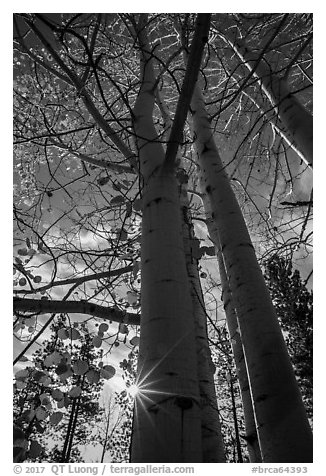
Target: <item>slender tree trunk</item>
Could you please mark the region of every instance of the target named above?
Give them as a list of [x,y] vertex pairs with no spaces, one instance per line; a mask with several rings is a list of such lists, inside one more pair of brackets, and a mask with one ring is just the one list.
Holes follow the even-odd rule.
[[205,207],[206,215],[206,223],[210,237],[215,245],[218,262],[219,271],[222,289],[222,297],[233,356],[240,389],[241,398],[244,415],[245,426],[246,432],[245,439],[247,446],[250,462],[262,462],[261,454],[253,409],[251,394],[243,349],[237,317],[227,277],[222,253],[219,241],[219,237],[215,222],[212,220],[208,198],[206,193],[202,193],[202,198]]
[[191,106],[198,153],[203,179],[203,186],[209,198],[213,218],[216,223],[229,282],[236,309],[249,378],[263,462],[312,462],[312,435],[287,350],[263,276],[259,267],[246,225],[225,171],[213,138],[208,117],[200,90],[197,85],[194,93]]
[[222,296],[226,318],[233,354],[237,374],[239,383],[244,416],[246,433],[245,438],[249,455],[250,462],[255,463],[262,462],[255,421],[248,377],[239,329],[237,319],[236,312],[232,303],[232,297],[228,283],[222,254],[218,250],[218,259],[221,283],[222,285]]
[[240,435],[238,421],[235,396],[234,391],[234,387],[231,373],[229,370],[228,376],[228,380],[230,385],[230,389],[232,406],[232,411],[234,423],[236,446],[238,458],[238,463],[243,463]]
[[72,423],[72,427],[70,433],[69,441],[67,449],[65,459],[66,457],[66,462],[69,462],[71,453],[72,445],[75,434],[76,427],[78,418],[78,414],[80,406],[80,397],[78,397],[74,414],[73,422]]
[[109,438],[108,439],[110,422],[111,410],[109,406],[108,410],[108,414],[106,415],[107,421],[105,430],[105,434],[102,451],[101,456],[100,463],[103,463],[105,455],[107,450],[107,446]]
[[72,407],[71,409],[67,431],[63,448],[61,456],[61,462],[64,463],[68,462],[67,450],[68,448],[71,437],[71,433],[73,428],[73,424],[75,416],[75,413],[77,405],[77,401],[75,398],[72,403]]
[[131,462],[202,462],[200,404],[192,307],[183,245],[178,186],[174,173],[162,172],[165,154],[162,145],[156,142],[157,136],[152,119],[154,103],[154,78],[152,58],[145,30],[146,16],[142,15],[138,24],[138,37],[142,52],[142,83],[134,110],[134,128],[137,139],[141,174],[144,179],[141,256],[142,291],[141,295],[142,313],[137,383],[140,390],[136,397],[132,439]]
[[259,81],[260,86],[270,102],[281,121],[281,125],[277,125],[289,142],[293,144],[302,154],[305,158],[305,162],[312,167],[313,160],[313,118],[309,111],[300,103],[289,89],[286,78],[282,78],[273,73],[267,63],[261,59],[259,60],[260,52],[252,51],[249,49],[244,40],[236,39],[226,28],[223,33],[222,37],[231,47],[251,73],[254,69],[254,75]]
[[216,394],[215,390],[214,379],[215,368],[212,361],[208,343],[207,324],[204,299],[202,292],[198,269],[198,260],[194,252],[196,241],[189,211],[189,204],[186,186],[181,186],[181,200],[183,224],[184,247],[185,251],[192,303],[196,333],[197,360],[200,397],[203,462],[209,463],[218,462],[225,462],[225,453]]

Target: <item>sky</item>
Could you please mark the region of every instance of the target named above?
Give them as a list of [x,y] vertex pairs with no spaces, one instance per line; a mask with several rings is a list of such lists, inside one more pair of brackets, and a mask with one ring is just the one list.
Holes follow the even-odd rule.
[[[322,149],[318,145],[318,136],[321,125],[316,121],[315,133],[317,137],[317,152],[315,155],[317,158],[317,173],[315,173],[315,182],[316,180],[315,190],[317,187],[317,192],[315,196],[315,201],[317,209],[317,222],[315,226],[315,231],[317,231],[317,250],[316,254],[318,258],[315,269],[315,273],[317,276],[316,283],[317,281],[317,301],[316,299],[317,309],[314,316],[317,316],[316,350],[317,356],[318,356],[318,335],[320,335],[318,330],[324,328],[321,325],[321,319],[319,319],[321,311],[319,298],[318,297],[318,293],[320,296],[320,288],[324,283],[323,274],[321,263],[323,263],[324,249],[323,241],[321,237],[323,236],[324,227],[323,220],[324,213],[322,207],[324,201],[319,187],[323,188],[321,182],[322,178],[324,175],[324,165],[318,165],[318,159],[320,158],[321,163],[323,155]],[[4,195],[2,202],[8,204],[10,201],[8,197],[11,196],[10,184],[6,184],[1,191]],[[8,268],[9,272],[3,274],[4,281],[4,285],[3,289],[9,289],[7,288],[9,280],[9,284],[10,290],[7,295],[11,295],[11,282],[8,278],[8,273],[11,272],[11,263]],[[273,6],[276,10],[274,11],[284,11],[284,7],[286,7],[286,3],[282,2],[273,2]],[[297,12],[300,8],[302,12],[306,10],[306,3],[302,2],[292,2]],[[29,7],[29,11],[43,11],[44,5],[40,4],[38,9],[36,2],[34,7],[34,2],[30,2]],[[8,238],[11,233],[10,228],[7,235],[7,231],[4,237],[3,235],[4,240],[2,244],[2,250],[6,250],[9,241]],[[14,2],[14,11],[24,11],[24,2]],[[8,73],[7,84],[6,88],[10,86],[11,91],[10,78],[11,65],[9,60],[8,64]],[[322,388],[317,380],[317,395],[316,399],[318,404],[318,397],[322,395]],[[321,95],[317,84],[317,88],[315,90],[315,96],[319,97],[323,95]],[[320,110],[321,106],[317,100],[317,105],[316,110],[319,115],[322,111]],[[10,145],[6,154],[6,157],[11,157]],[[228,2],[228,6],[231,10],[234,10],[232,2]],[[315,15],[315,26],[317,22],[317,31],[318,29],[318,15]],[[318,46],[315,49],[315,57],[319,58],[318,51]],[[9,167],[10,173],[7,175],[11,176],[11,167],[10,160],[6,160],[9,162]],[[165,9],[167,9],[168,2],[165,2],[164,5]],[[8,306],[8,316],[10,313],[10,303]],[[6,351],[7,356],[10,355],[10,349]],[[11,35],[10,31],[6,33],[11,39]],[[10,105],[9,103],[8,114],[11,115],[10,109]],[[319,358],[317,357],[317,375],[318,373],[318,362]],[[289,11],[292,3],[288,2]],[[317,64],[316,70],[320,69],[320,65]],[[62,6],[67,7],[66,1]],[[104,3],[103,6],[102,11],[105,11]],[[318,434],[318,421],[316,426]],[[57,2],[56,6],[59,6],[60,2]],[[7,162],[4,167],[8,167],[8,163]],[[187,3],[187,8],[189,8],[189,3]],[[207,8],[209,4],[206,4],[205,7]],[[261,10],[256,8],[255,12],[256,11]],[[11,41],[10,43],[10,50],[11,52]],[[60,11],[64,11],[63,7]],[[136,6],[139,7],[139,2]],[[315,441],[318,441],[317,436]],[[255,11],[253,10],[249,9],[249,11]],[[321,138],[323,134],[321,131]],[[10,53],[9,54],[9,59],[10,61]],[[5,357],[4,362],[7,360]],[[318,405],[317,406],[317,413],[318,411]],[[195,7],[194,10],[198,10]],[[315,43],[318,45],[318,41]],[[171,2],[172,6],[174,4]],[[80,8],[80,3],[78,5]],[[211,7],[212,11],[214,9]],[[4,129],[6,130],[6,125]],[[87,11],[86,4],[85,6]],[[9,222],[10,224],[10,217]]]

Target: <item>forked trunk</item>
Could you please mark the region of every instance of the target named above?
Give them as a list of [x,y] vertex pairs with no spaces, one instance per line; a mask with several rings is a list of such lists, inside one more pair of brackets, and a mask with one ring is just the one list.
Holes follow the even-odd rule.
[[173,170],[170,174],[162,169],[165,156],[162,144],[159,143],[152,118],[154,103],[154,91],[153,87],[155,80],[149,43],[146,34],[146,15],[141,15],[137,28],[138,37],[142,52],[142,84],[134,109],[134,126],[140,161],[140,170],[144,183],[142,201],[142,210],[141,274],[142,278],[141,302],[142,312],[137,382],[139,389],[135,403],[131,455],[131,462],[166,462],[171,463],[202,462],[200,399],[198,385],[194,322],[183,243],[178,185]]

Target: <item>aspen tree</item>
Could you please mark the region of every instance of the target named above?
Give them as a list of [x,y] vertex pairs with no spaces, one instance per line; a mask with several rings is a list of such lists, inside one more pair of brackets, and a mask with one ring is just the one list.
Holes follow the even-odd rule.
[[225,314],[227,326],[231,344],[234,362],[238,379],[244,415],[246,433],[245,438],[247,446],[250,462],[262,462],[258,439],[250,389],[247,371],[236,313],[229,285],[224,263],[223,256],[220,245],[218,232],[215,221],[211,218],[210,206],[207,194],[203,193],[199,195],[203,202],[206,214],[206,223],[209,235],[215,246],[216,253],[222,290],[222,298]]
[[218,232],[215,221],[211,218],[210,206],[208,197],[205,192],[200,195],[203,202],[206,214],[206,223],[209,235],[215,246],[216,253],[222,290],[222,298],[225,314],[227,326],[231,344],[234,362],[238,379],[244,415],[246,433],[245,438],[249,455],[250,462],[262,462],[258,439],[250,389],[247,371],[236,313],[231,293],[225,268],[223,256],[220,245]]
[[195,340],[195,333],[190,293],[182,237],[180,207],[177,183],[174,171],[162,169],[165,156],[162,145],[158,141],[152,118],[155,97],[153,87],[155,80],[153,68],[153,59],[146,33],[147,15],[141,15],[136,29],[141,52],[142,82],[134,109],[134,128],[137,139],[140,163],[140,169],[144,182],[142,202],[143,209],[141,254],[142,292],[141,298],[142,308],[141,332],[137,382],[140,390],[136,398],[132,441],[131,462],[202,462],[201,439],[201,426]]
[[199,250],[198,240],[195,237],[191,217],[189,213],[189,201],[186,187],[181,184],[181,202],[183,222],[183,227],[184,245],[188,275],[189,279],[196,333],[197,360],[200,397],[202,440],[203,462],[225,462],[225,453],[223,439],[221,433],[221,426],[219,418],[219,413],[214,381],[215,368],[212,360],[208,342],[207,325],[207,321],[204,298],[202,292],[198,268],[198,259],[195,252]]
[[[202,446],[203,462],[211,463],[214,462],[225,462],[225,453],[216,394],[214,380],[215,367],[212,361],[208,342],[207,323],[205,304],[200,281],[198,265],[198,260],[199,242],[195,237],[191,215],[188,194],[188,177],[185,171],[182,167],[182,159],[179,152],[177,154],[177,163],[181,164],[177,174],[179,186],[183,239],[188,279],[189,280],[195,330],[197,364],[200,401]],[[162,96],[162,92],[156,91],[156,102],[160,110],[165,125],[166,131],[162,138],[163,140],[171,131],[172,127],[172,123],[170,115]]]
[[240,389],[241,398],[243,409],[246,434],[245,439],[247,446],[250,462],[254,463],[258,463],[262,461],[255,421],[248,377],[238,323],[235,309],[233,305],[232,295],[228,283],[222,253],[218,250],[218,260],[222,290],[223,301],[227,325],[231,343],[234,361]]
[[269,294],[264,281],[246,225],[218,152],[210,126],[209,119],[200,89],[197,84],[192,100],[191,107],[195,139],[203,181],[203,187],[208,196],[213,219],[216,224],[229,283],[236,309],[249,379],[260,446],[263,462],[312,462],[312,438],[311,431],[285,344]]

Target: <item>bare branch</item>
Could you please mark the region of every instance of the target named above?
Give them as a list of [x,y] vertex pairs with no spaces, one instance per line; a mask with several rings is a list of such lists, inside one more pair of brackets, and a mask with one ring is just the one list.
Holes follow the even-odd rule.
[[210,24],[210,14],[198,14],[197,18],[196,27],[189,54],[186,71],[180,95],[178,101],[175,115],[166,151],[164,167],[169,169],[174,167],[175,160],[178,148],[182,139],[184,125],[190,105],[191,100],[201,63],[204,47],[208,39]]
[[98,280],[104,278],[108,278],[114,276],[118,276],[125,273],[129,272],[133,270],[133,266],[131,265],[123,268],[119,268],[114,270],[106,271],[101,273],[97,273],[90,275],[62,280],[52,282],[46,285],[36,289],[28,290],[20,290],[15,293],[22,293],[27,294],[39,292],[47,290],[52,288],[56,286],[62,286],[71,284],[75,284],[77,286],[91,280]]
[[61,313],[76,314],[85,314],[103,319],[103,320],[134,325],[140,325],[140,317],[138,314],[125,312],[115,307],[106,307],[94,304],[90,302],[82,301],[68,301],[39,299],[29,299],[14,297],[13,302],[13,308],[15,312],[30,312],[40,314],[53,313],[57,314]]

